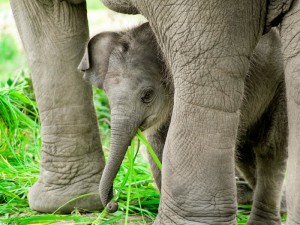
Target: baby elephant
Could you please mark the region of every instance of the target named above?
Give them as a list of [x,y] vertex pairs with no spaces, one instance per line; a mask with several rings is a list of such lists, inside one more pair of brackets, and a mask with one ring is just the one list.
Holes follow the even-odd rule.
[[[113,181],[118,171],[127,149],[138,128],[144,131],[149,142],[161,161],[164,144],[170,123],[173,101],[173,86],[165,63],[159,47],[148,23],[146,23],[131,30],[123,32],[104,32],[93,37],[89,42],[84,56],[79,66],[80,70],[84,72],[84,78],[95,86],[106,91],[111,109],[111,149],[108,161],[104,170],[100,184],[100,195],[103,205],[107,205],[108,212],[118,209],[112,200],[113,194],[112,189]],[[285,172],[287,154],[286,150],[287,134],[286,102],[285,97],[285,86],[283,72],[283,65],[281,57],[281,46],[277,31],[273,29],[261,38],[251,58],[249,70],[245,82],[244,100],[241,109],[236,156],[236,162],[238,170],[248,182],[250,186],[254,191],[253,206],[248,224],[280,224],[280,216],[279,212],[282,186]],[[153,160],[149,157],[152,170],[159,189],[161,185],[161,175]]]
[[[108,163],[103,174],[101,188],[110,188],[107,182],[112,182],[118,170],[128,146],[139,128],[144,132],[149,142],[160,160],[162,159],[162,152],[170,122],[173,100],[173,89],[161,53],[154,36],[148,24],[146,23],[129,31],[116,33],[112,32],[106,32],[98,34],[91,39],[88,44],[87,50],[78,68],[84,72],[84,78],[95,86],[106,91],[111,110],[111,149]],[[157,185],[160,190],[161,177],[160,172],[150,156],[151,167]]]

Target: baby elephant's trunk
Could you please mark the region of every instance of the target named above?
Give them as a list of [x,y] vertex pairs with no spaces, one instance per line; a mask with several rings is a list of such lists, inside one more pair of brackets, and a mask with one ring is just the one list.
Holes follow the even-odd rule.
[[100,190],[100,196],[103,206],[106,206],[107,211],[111,213],[117,211],[118,207],[117,203],[115,201],[111,201],[113,197],[113,183],[122,162],[124,158],[129,145],[132,139],[136,133],[138,128],[140,124],[136,118],[132,118],[129,116],[123,115],[119,115],[123,112],[114,113],[112,110],[111,119],[111,146],[108,160],[104,170],[102,176],[100,183],[99,192]]

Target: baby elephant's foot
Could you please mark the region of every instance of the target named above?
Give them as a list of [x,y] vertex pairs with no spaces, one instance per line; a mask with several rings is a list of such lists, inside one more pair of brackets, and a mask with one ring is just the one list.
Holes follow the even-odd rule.
[[253,196],[253,192],[252,190],[245,181],[237,181],[236,186],[237,184],[237,198],[238,204],[251,204],[252,202]]
[[256,202],[255,206],[253,206],[250,217],[249,222],[248,221],[247,225],[281,225],[281,219],[279,210],[273,209],[269,209],[271,208],[266,205],[261,203],[257,204]]
[[259,221],[255,221],[254,220],[250,221],[246,224],[249,225],[282,225],[281,221],[276,222],[274,221],[270,221],[266,220],[262,221],[263,220]]

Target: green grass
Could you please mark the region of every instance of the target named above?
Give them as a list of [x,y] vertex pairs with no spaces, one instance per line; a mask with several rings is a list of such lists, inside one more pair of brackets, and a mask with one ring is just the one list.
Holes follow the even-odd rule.
[[17,214],[28,210],[28,205],[26,196],[29,185],[30,186],[36,181],[39,171],[39,153],[41,142],[40,143],[39,131],[38,114],[36,108],[36,103],[29,98],[25,93],[28,92],[29,84],[21,73],[19,77],[19,82],[11,82],[11,79],[5,84],[1,83],[0,96],[0,181],[0,215]]

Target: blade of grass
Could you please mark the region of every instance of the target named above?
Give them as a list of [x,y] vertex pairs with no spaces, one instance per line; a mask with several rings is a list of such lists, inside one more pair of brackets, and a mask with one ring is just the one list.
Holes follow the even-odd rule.
[[161,171],[162,167],[162,166],[160,161],[155,153],[152,148],[148,141],[147,141],[145,137],[141,131],[142,130],[138,129],[137,134],[137,136],[141,142],[145,145],[150,154],[157,166]]
[[131,142],[131,146],[129,147],[128,154],[129,161],[130,165],[128,173],[129,173],[128,184],[129,186],[127,194],[126,212],[125,219],[125,225],[129,224],[128,223],[129,205],[130,201],[131,187],[132,175],[134,160],[134,152],[135,142],[135,138],[133,138]]

